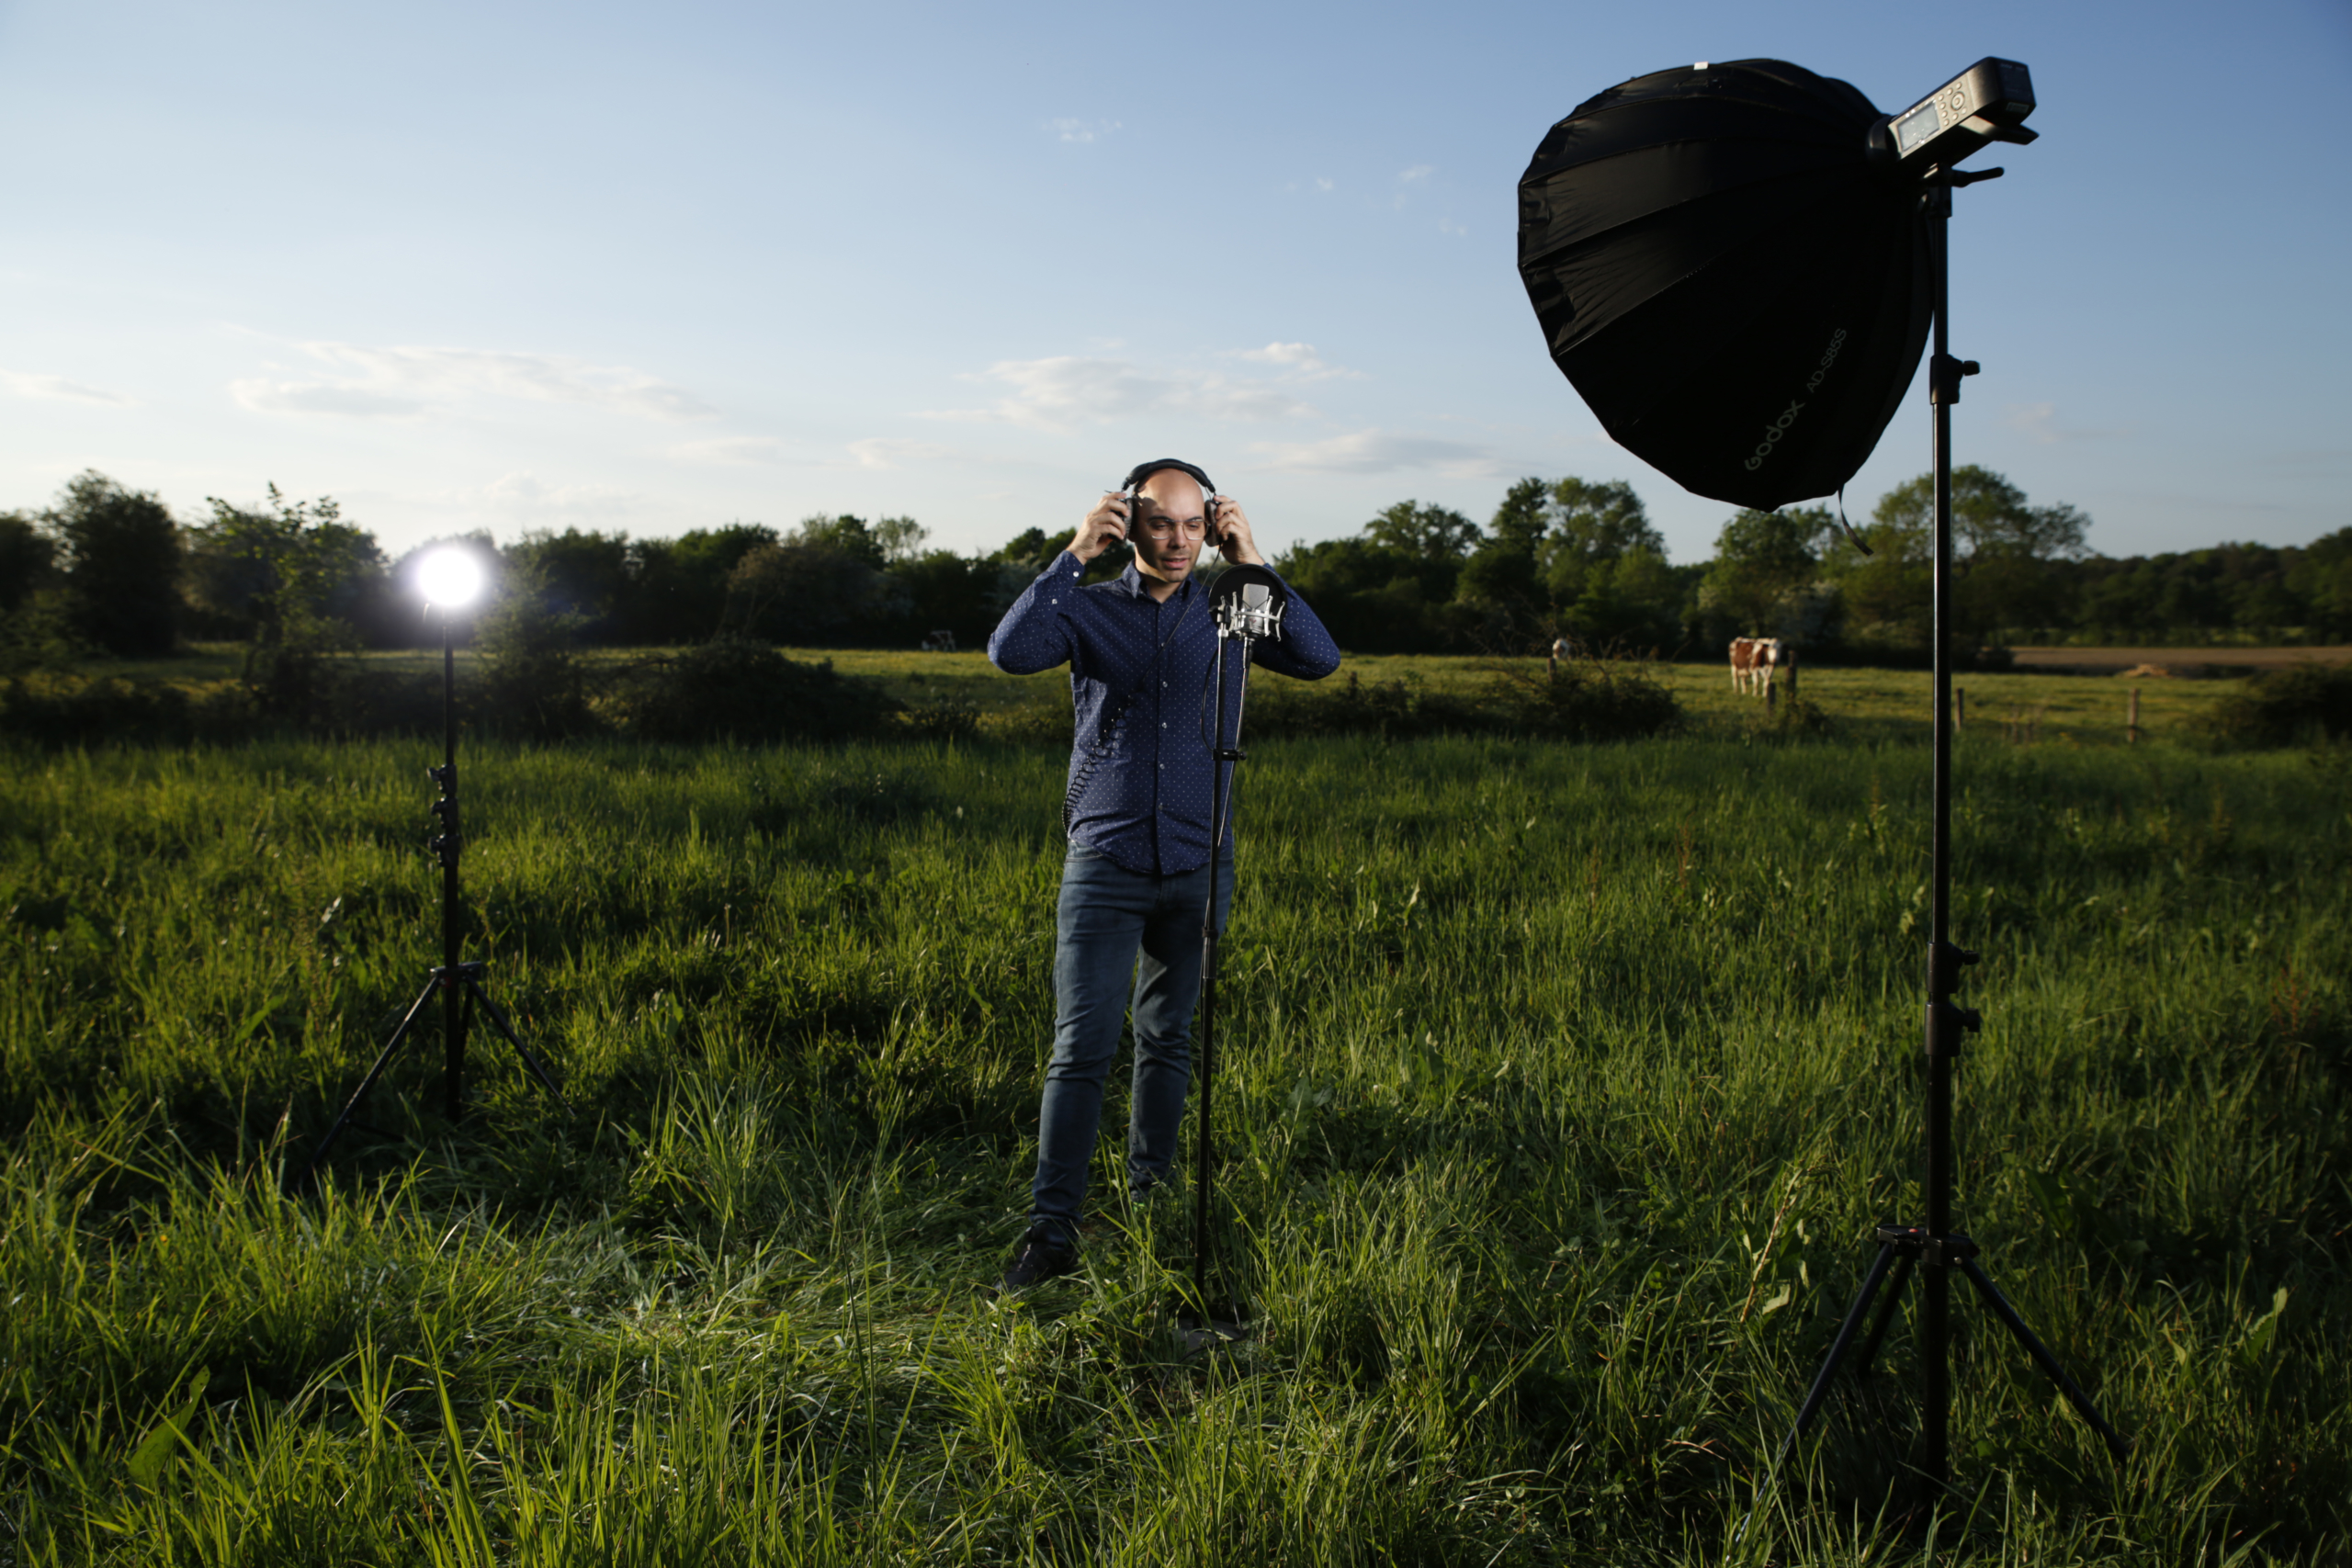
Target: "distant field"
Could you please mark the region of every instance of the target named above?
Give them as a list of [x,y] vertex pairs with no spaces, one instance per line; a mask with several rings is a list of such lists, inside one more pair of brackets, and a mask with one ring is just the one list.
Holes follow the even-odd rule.
[[[1963,674],[1954,683],[1966,694],[1967,734],[1984,734],[2065,745],[2121,745],[2126,739],[2127,683],[2047,673]],[[1014,678],[997,671],[976,651],[943,654],[863,649],[795,649],[795,657],[831,659],[842,672],[877,679],[904,702],[963,700],[987,710],[1035,703],[1067,703],[1067,671]],[[1925,671],[1802,669],[1798,690],[1855,739],[1922,742],[1928,734],[1932,680]],[[1735,734],[1762,718],[1762,698],[1734,694],[1726,664],[1686,662],[1654,667],[1702,731]],[[1489,677],[1500,661],[1482,658],[1434,655],[1349,656],[1336,680],[1353,676],[1366,682],[1424,682],[1438,687],[1467,687]],[[2228,692],[2216,682],[2153,680],[2140,682],[2143,739],[2180,736]]]
[[2352,662],[2352,646],[2246,648],[2221,647],[2199,648],[2135,647],[2132,648],[2021,647],[2012,649],[2017,663],[2084,673],[2121,671],[2147,663],[2162,667],[2177,675],[2194,675],[2207,671],[2237,672],[2289,667],[2304,661],[2335,665]]
[[[2140,690],[2143,740],[2183,737],[2200,716],[2229,694],[2225,682],[2148,678],[2128,682],[2086,676],[2108,664],[2160,663],[2187,673],[2209,663],[2243,669],[2283,666],[2302,658],[2352,659],[2352,649],[2053,649],[2018,650],[2018,659],[2044,664],[2042,669],[1960,675],[1968,733],[2043,744],[2101,746],[2125,742],[2127,694]],[[843,673],[877,680],[896,698],[908,704],[962,703],[985,712],[1068,703],[1067,670],[1018,678],[996,671],[978,649],[948,654],[895,649],[793,648],[793,658],[831,660]],[[1926,739],[1931,682],[1926,671],[1803,668],[1798,690],[1849,738],[1891,743]],[[1761,719],[1762,700],[1734,694],[1724,662],[1710,660],[1655,665],[1701,733],[1738,734]],[[1426,682],[1439,688],[1467,688],[1489,678],[1505,662],[1480,657],[1437,655],[1350,655],[1337,680]],[[171,681],[220,680],[236,675],[243,655],[234,644],[206,644],[177,659],[96,665],[107,672]],[[369,668],[416,673],[438,667],[437,651],[391,650],[360,655]],[[657,654],[660,649],[596,649],[586,656],[594,665],[617,666]],[[461,700],[472,664],[461,649],[458,665]],[[2067,674],[2058,665],[2068,659],[2079,660]]]

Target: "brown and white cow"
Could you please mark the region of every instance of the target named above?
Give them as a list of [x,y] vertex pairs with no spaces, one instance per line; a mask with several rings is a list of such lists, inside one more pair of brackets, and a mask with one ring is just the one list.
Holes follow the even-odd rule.
[[1755,694],[1765,693],[1771,683],[1774,669],[1781,660],[1781,646],[1778,638],[1739,637],[1730,644],[1731,674],[1736,692]]

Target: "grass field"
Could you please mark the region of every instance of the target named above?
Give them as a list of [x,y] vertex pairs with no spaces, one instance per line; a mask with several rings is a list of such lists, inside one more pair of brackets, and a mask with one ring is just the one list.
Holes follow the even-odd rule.
[[2077,671],[2091,673],[2116,673],[2151,663],[2178,674],[2193,676],[2204,671],[2243,673],[2290,667],[2308,662],[2336,666],[2352,663],[2352,645],[2273,647],[2018,647],[2012,650],[2018,665],[2055,671]]
[[[413,742],[6,755],[0,794],[0,1093],[10,1145],[0,1192],[0,1562],[243,1563],[2346,1562],[2352,1522],[2346,1075],[2352,1071],[2352,777],[2331,753],[2220,756],[2120,739],[2120,682],[1971,676],[1972,712],[2042,705],[2036,734],[1977,722],[1962,745],[1957,934],[1986,953],[1962,997],[1987,1015],[1960,1066],[1961,1218],[2017,1303],[2136,1441],[2120,1467],[1981,1316],[1962,1308],[1956,1418],[1962,1489],[1926,1542],[1873,1528],[1915,1418],[1907,1330],[1879,1376],[1842,1395],[1751,1539],[1729,1538],[1884,1218],[1915,1218],[1926,784],[1917,676],[1807,671],[1804,691],[1839,721],[1832,739],[1782,744],[1747,732],[1694,670],[1690,734],[1589,749],[1470,739],[1274,741],[1252,748],[1222,1035],[1227,1267],[1258,1314],[1245,1346],[1187,1360],[1167,1309],[1190,1260],[1184,1224],[1112,1198],[1106,1138],[1084,1274],[1010,1308],[975,1299],[1020,1227],[1045,1043],[1062,757],[1040,747],[469,749],[472,952],[566,1077],[570,1116],[537,1097],[503,1051],[476,1044],[476,1110],[456,1129],[435,1116],[436,1036],[400,1067],[315,1195],[279,1190],[435,951],[422,751]],[[907,686],[1053,697],[1060,679],[985,676],[972,656],[839,656]],[[2204,694],[2178,682],[2143,699],[2157,737]]]

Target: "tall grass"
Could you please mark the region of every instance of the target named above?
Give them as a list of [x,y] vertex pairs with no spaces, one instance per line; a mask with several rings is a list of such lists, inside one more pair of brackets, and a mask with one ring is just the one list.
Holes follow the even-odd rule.
[[1747,1542],[1730,1537],[1884,1218],[1916,1218],[1926,756],[1914,747],[1707,739],[1582,748],[1487,739],[1285,741],[1252,748],[1222,1029],[1224,1265],[1256,1312],[1249,1341],[1188,1359],[1169,1310],[1189,1262],[1188,1212],[1122,1206],[1105,1139],[1083,1276],[1008,1306],[978,1302],[1024,1210],[1048,989],[1060,759],[1034,748],[473,748],[467,767],[471,939],[500,996],[567,1074],[566,1119],[490,1038],[474,1043],[475,1109],[454,1129],[437,1119],[435,1040],[400,1064],[315,1193],[283,1188],[435,951],[421,754],[375,743],[9,756],[0,793],[0,1109],[11,1138],[0,1190],[0,1559],[23,1562],[1882,1562],[1930,1549],[1988,1562],[2345,1562],[2352,1513],[2352,1352],[2346,1348],[2352,834],[2341,777],[2298,756],[2007,748],[1972,733],[1962,753],[1957,930],[1986,954],[1964,998],[1987,1014],[1961,1065],[1962,1218],[2006,1290],[2135,1442],[2119,1467],[1990,1322],[1963,1307],[1956,1382],[1960,1488],[1905,1538],[1888,1526],[1916,1417],[1908,1334],[1837,1404]]

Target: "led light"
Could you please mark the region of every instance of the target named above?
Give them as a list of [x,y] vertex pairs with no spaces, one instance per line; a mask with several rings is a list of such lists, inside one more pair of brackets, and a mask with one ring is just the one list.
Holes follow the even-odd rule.
[[453,546],[437,549],[423,558],[417,570],[417,581],[427,601],[439,608],[457,608],[468,604],[480,594],[484,575],[475,553],[464,547]]

